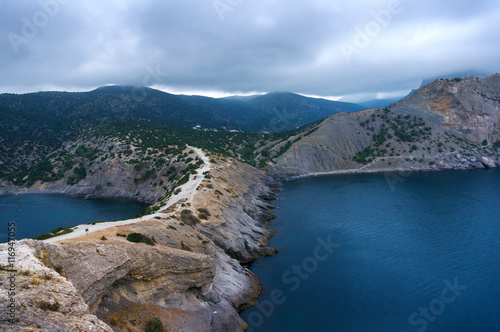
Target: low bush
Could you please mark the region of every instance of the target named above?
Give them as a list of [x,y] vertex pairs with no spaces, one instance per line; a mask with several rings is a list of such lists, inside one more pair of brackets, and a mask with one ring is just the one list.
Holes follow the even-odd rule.
[[192,214],[192,211],[186,209],[181,212],[181,218],[184,223],[189,225],[193,226],[201,222],[197,217]]
[[208,216],[210,216],[211,215],[208,209],[206,208],[199,208],[198,211],[199,212],[204,214]]
[[155,243],[152,239],[141,233],[132,233],[127,236],[127,240],[134,243],[145,243],[145,244],[153,246]]
[[33,238],[33,239],[40,240],[44,240],[57,236],[67,234],[73,232],[73,226],[69,226],[69,227],[62,228],[64,227],[59,227],[51,231],[50,233],[42,234],[38,236]]
[[163,324],[161,320],[155,317],[154,318],[148,321],[145,327],[145,332],[165,332],[165,329]]

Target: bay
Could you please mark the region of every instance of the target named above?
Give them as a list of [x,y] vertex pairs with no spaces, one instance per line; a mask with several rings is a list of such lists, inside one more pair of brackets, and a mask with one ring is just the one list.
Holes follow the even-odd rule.
[[58,227],[62,227],[75,226],[81,224],[98,221],[106,221],[126,219],[134,217],[135,215],[149,205],[132,199],[122,198],[109,198],[87,199],[62,195],[23,194],[23,195],[0,196],[0,239],[3,243],[7,240],[8,226],[9,223],[15,222],[16,234],[15,238],[19,239],[29,237],[34,237],[50,231]]
[[469,170],[461,171],[323,176],[286,182],[277,200],[271,204],[278,206],[277,217],[270,225],[277,233],[269,245],[281,249],[277,255],[261,258],[249,267],[261,280],[263,290],[255,306],[241,313],[242,318],[251,326],[250,331],[492,331],[500,331],[500,176],[500,170]]

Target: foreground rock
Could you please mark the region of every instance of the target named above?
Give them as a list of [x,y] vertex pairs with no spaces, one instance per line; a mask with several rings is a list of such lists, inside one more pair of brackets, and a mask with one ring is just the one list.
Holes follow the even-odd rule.
[[[248,325],[238,316],[238,311],[251,306],[260,292],[259,280],[239,263],[252,260],[262,254],[271,254],[276,251],[267,247],[267,242],[273,234],[265,225],[273,217],[271,207],[262,201],[271,194],[266,176],[252,167],[234,161],[217,163],[211,173],[211,179],[203,181],[192,201],[179,201],[176,205],[183,204],[182,210],[173,205],[169,211],[160,211],[156,218],[137,223],[106,228],[84,236],[49,243],[31,240],[25,240],[15,246],[30,254],[28,260],[23,256],[20,260],[31,263],[24,270],[39,274],[31,265],[63,282],[41,283],[35,291],[21,288],[18,300],[23,309],[18,314],[19,322],[1,324],[12,330],[40,326],[43,331],[79,331],[143,331],[146,323],[154,317],[159,318],[168,331],[243,331]],[[55,295],[47,303],[60,303],[65,317],[64,322],[58,320],[59,312],[38,309],[38,292]],[[154,245],[129,242],[125,237],[132,233],[140,233],[154,241]],[[183,219],[187,209],[194,218],[194,223]],[[65,296],[60,284],[70,289],[70,302]],[[3,245],[0,255],[7,257],[7,246]],[[205,214],[206,219],[197,219],[200,208]],[[91,328],[87,325],[93,321],[96,325]],[[74,304],[74,312],[67,311]]]

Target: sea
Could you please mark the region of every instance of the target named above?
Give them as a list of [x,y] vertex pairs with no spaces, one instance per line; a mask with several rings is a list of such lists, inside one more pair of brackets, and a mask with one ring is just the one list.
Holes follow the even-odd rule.
[[262,282],[262,292],[254,306],[242,312],[241,316],[250,326],[249,331],[289,332],[298,331],[468,331],[500,331],[500,170],[467,170],[459,171],[338,175],[307,178],[286,182],[273,205],[277,206],[276,217],[269,227],[277,232],[269,245],[280,250],[275,256],[259,258],[249,266]]
[[41,235],[59,227],[65,227],[100,221],[108,221],[132,218],[139,212],[149,205],[132,199],[122,198],[110,198],[88,199],[63,195],[27,194],[0,196],[0,239],[3,243],[8,240],[9,230],[14,229],[15,234],[10,234],[13,238],[20,239]]

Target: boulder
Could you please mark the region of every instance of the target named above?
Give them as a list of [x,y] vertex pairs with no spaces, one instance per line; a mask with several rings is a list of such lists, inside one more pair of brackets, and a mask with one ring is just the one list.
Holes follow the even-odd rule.
[[480,158],[480,162],[484,165],[485,168],[496,168],[497,166],[494,160],[483,156],[483,157]]

